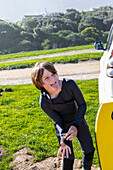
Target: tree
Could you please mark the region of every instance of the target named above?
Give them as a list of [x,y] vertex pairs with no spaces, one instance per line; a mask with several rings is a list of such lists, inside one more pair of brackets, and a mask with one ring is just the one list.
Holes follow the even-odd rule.
[[76,9],[69,9],[65,10],[67,11],[64,15],[64,17],[73,21],[76,21],[78,23],[80,21],[81,15]]
[[23,21],[16,23],[23,28],[28,32],[33,32],[33,30],[37,25],[38,22],[37,19],[38,18],[32,17],[28,18],[25,18],[21,20]]
[[101,41],[106,42],[107,37],[108,33],[109,32],[105,32],[97,29],[98,28],[92,27],[89,27],[85,28],[85,29],[81,31],[81,35],[82,33],[85,37],[85,39],[88,43],[88,40],[90,43],[90,41],[94,42],[99,40],[103,40]]
[[86,28],[89,27],[95,27],[100,30],[103,30],[103,25],[104,27],[102,20],[103,19],[99,19],[94,16],[85,16],[87,17],[83,17],[80,22],[78,28],[79,32],[80,32]]
[[96,41],[99,37],[103,36],[102,35],[101,31],[98,30],[94,27],[89,27],[85,28],[85,29],[81,31],[81,35],[82,34],[86,37],[93,37]]
[[41,43],[42,47],[45,49],[49,49],[50,47],[50,40],[46,39],[45,38],[44,42]]
[[87,27],[96,27],[98,30],[109,31],[110,28],[112,23],[113,23],[113,8],[108,6],[104,6],[106,7],[101,7],[98,9],[94,11],[83,13],[81,13],[82,17],[81,21],[80,21],[78,29],[79,31],[80,32],[86,28]]
[[22,30],[21,28],[14,24],[5,22],[6,21],[0,21],[0,51],[6,51],[4,52],[8,53],[12,51],[12,49],[14,49],[16,44],[18,44],[21,39],[20,34],[20,33]]

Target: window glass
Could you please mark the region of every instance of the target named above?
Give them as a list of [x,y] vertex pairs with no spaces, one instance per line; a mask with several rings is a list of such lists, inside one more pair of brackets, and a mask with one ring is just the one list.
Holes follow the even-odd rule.
[[106,48],[107,52],[110,48],[111,44],[113,40],[113,24],[112,26],[109,33],[107,40]]

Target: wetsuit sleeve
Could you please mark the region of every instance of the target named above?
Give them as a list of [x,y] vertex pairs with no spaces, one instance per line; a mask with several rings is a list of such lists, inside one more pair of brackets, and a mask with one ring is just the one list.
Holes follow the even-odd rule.
[[53,110],[50,105],[51,104],[49,104],[45,102],[43,97],[41,95],[40,98],[40,106],[43,111],[55,122],[56,126],[57,129],[61,139],[60,143],[64,143],[65,139],[64,140],[63,126],[63,121],[60,115],[58,115],[58,113]]
[[72,80],[70,86],[71,84],[71,89],[72,95],[77,104],[78,108],[78,110],[75,118],[73,122],[72,121],[72,125],[76,126],[78,128],[80,124],[84,117],[86,110],[86,103],[82,94],[79,88],[76,83]]

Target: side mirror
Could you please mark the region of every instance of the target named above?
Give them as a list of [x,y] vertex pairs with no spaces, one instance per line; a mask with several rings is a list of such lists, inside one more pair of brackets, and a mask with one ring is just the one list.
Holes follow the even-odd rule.
[[105,50],[103,44],[103,42],[101,41],[96,41],[94,44],[94,48],[97,50]]

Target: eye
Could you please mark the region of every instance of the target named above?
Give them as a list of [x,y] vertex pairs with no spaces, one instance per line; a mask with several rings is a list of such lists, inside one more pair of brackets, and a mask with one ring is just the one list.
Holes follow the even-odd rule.
[[44,79],[47,80],[49,78],[47,77]]

